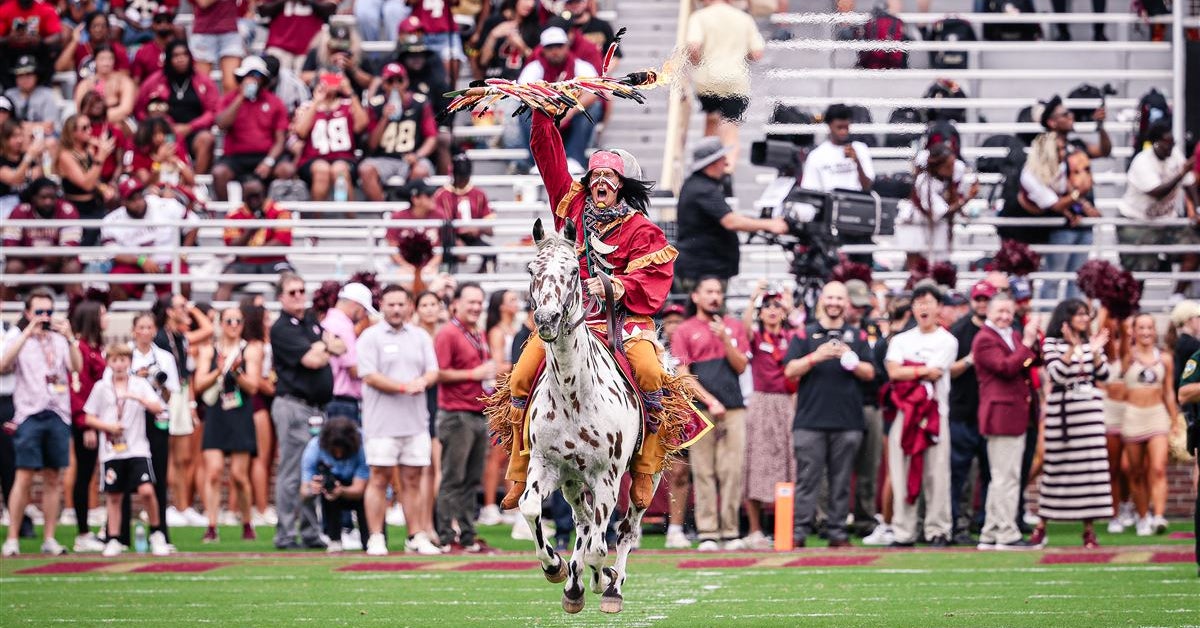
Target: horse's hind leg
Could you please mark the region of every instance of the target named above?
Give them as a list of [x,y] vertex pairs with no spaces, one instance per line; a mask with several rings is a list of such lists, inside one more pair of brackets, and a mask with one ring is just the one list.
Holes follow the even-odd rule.
[[[622,589],[626,576],[626,569],[628,557],[633,548],[637,546],[641,536],[641,522],[646,509],[638,509],[631,501],[626,515],[618,525],[616,550],[617,554],[615,564],[609,570],[611,571],[609,584],[602,597],[601,610],[605,612],[619,612],[623,606],[623,596]],[[655,475],[653,482],[655,493],[661,478],[661,473]]]
[[543,532],[541,521],[542,504],[545,497],[555,490],[557,481],[553,474],[539,463],[531,461],[527,481],[527,487],[517,505],[529,525],[535,540],[536,554],[541,564],[544,575],[552,583],[562,582],[566,577],[566,564],[548,544]]

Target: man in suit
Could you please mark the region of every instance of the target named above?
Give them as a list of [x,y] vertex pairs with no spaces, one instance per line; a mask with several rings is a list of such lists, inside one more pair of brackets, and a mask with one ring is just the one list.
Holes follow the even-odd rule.
[[985,509],[986,517],[977,547],[981,550],[1009,550],[1032,549],[1032,545],[1023,539],[1016,525],[1016,517],[1021,487],[1021,463],[1025,447],[1025,433],[1031,412],[1033,390],[1030,378],[1030,368],[1037,359],[1035,351],[1038,331],[1036,325],[1027,325],[1020,336],[1013,326],[1016,305],[1008,295],[998,294],[989,302],[985,324],[973,340],[971,353],[979,385],[979,432],[987,439],[987,454],[991,476]]

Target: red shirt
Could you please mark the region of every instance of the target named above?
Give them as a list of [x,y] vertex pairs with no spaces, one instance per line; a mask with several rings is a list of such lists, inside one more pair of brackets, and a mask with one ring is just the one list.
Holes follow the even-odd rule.
[[751,339],[751,351],[750,364],[752,372],[754,392],[794,394],[795,389],[788,386],[784,373],[784,361],[791,338],[795,335],[795,331],[784,328],[777,336],[761,330],[755,331]]
[[91,133],[92,137],[101,138],[106,131],[114,139],[117,150],[113,152],[103,164],[101,172],[101,179],[105,181],[110,181],[116,172],[118,167],[118,152],[128,150],[130,142],[121,129],[117,126],[107,122],[99,124],[93,123]]
[[[82,227],[58,227],[51,224],[45,227],[23,228],[6,225],[3,230],[3,244],[5,248],[16,247],[80,246],[82,234]],[[71,203],[58,199],[53,216],[48,219],[42,218],[30,204],[24,203],[17,206],[9,216],[9,220],[78,220],[81,216]]]
[[315,113],[313,126],[309,133],[301,155],[300,166],[317,159],[322,159],[330,161],[341,159],[354,161],[355,135],[352,129],[351,104],[347,101],[343,101],[333,110],[323,111],[319,110]]
[[86,429],[85,423],[86,417],[83,408],[96,383],[100,381],[106,368],[106,363],[101,347],[93,347],[80,338],[77,342],[82,358],[82,368],[77,372],[72,374],[73,381],[70,390],[70,397],[72,417],[72,423],[82,429]]
[[[0,36],[7,36],[16,31],[24,29],[28,32],[36,32],[41,39],[62,33],[62,27],[59,17],[53,6],[41,1],[36,1],[27,9],[23,8],[14,0],[0,4]],[[29,47],[21,44],[20,48]],[[9,48],[15,47],[10,43]]]
[[[116,71],[126,71],[130,70],[130,58],[126,48],[119,42],[114,40],[106,43],[113,51],[115,58],[115,62],[114,66]],[[78,44],[75,49],[74,56],[74,63],[77,71],[82,68],[84,64],[92,58],[93,54],[93,46],[90,42]]]
[[[392,219],[397,221],[414,220],[445,220],[449,217],[437,207],[422,219],[414,215],[413,210],[409,208],[392,214]],[[384,237],[390,246],[397,247],[405,234],[417,230],[409,227],[388,227]],[[435,249],[441,246],[440,231],[437,227],[431,227],[419,230],[430,239]]]
[[[274,241],[282,245],[280,249],[292,246],[292,231],[290,226],[275,228],[257,228],[257,233],[244,246],[263,246],[266,242]],[[281,208],[272,201],[268,200],[263,209],[261,218],[271,220],[287,220],[292,217],[289,211]],[[286,260],[286,256],[281,254],[275,255],[262,255],[238,256],[237,261],[256,264],[264,264],[281,262]],[[225,218],[232,220],[248,220],[257,218],[249,208],[243,205],[231,210]],[[228,245],[232,246],[233,241],[238,238],[245,232],[241,228],[227,227],[224,231],[224,242]]]
[[452,7],[457,4],[457,0],[422,0],[411,7],[411,15],[416,17],[420,22],[421,28],[426,34],[455,32],[458,28],[453,19]]
[[243,8],[238,0],[216,0],[207,8],[202,8],[198,4],[193,6],[194,18],[192,33],[197,34],[220,34],[237,32],[237,20]]
[[483,191],[470,185],[467,186],[465,190],[457,191],[450,185],[445,185],[434,192],[434,204],[442,214],[459,220],[478,219],[485,219],[494,215],[490,207],[487,196]]
[[[442,326],[436,334],[434,345],[439,367],[444,370],[469,370],[477,367],[490,358],[486,342],[477,330],[465,330],[457,319],[452,319],[450,323]],[[450,383],[438,383],[438,409],[449,411],[461,411],[481,413],[485,407],[480,399],[484,394],[482,383],[473,379]]]
[[[200,99],[203,110],[201,114],[194,119],[186,121],[189,127],[189,133],[209,128],[214,124],[218,101],[218,91],[216,85],[211,78],[200,73],[193,73],[191,80],[192,88]],[[138,95],[134,107],[134,115],[137,120],[144,120],[148,114],[147,108],[153,96],[163,90],[170,90],[166,76],[163,72],[159,71],[147,78],[139,87]]]
[[[680,324],[672,337],[671,352],[684,366],[697,362],[702,362],[726,358],[725,343],[709,328],[710,322],[694,315]],[[734,340],[735,346],[749,354],[750,342],[741,321],[733,317],[722,317],[722,320],[727,334]]]
[[160,46],[156,40],[152,39],[141,46],[135,54],[129,68],[131,77],[138,83],[163,69],[165,49]]
[[311,3],[286,0],[282,12],[271,19],[268,30],[267,47],[277,47],[295,55],[304,55],[315,37],[320,32],[325,20],[315,14]]
[[[224,154],[230,155],[267,153],[275,142],[275,134],[279,131],[286,132],[289,123],[287,109],[281,100],[271,92],[263,90],[259,92],[256,100],[243,102],[231,127],[225,132],[224,145]],[[233,91],[222,96],[218,108],[219,112],[227,109],[237,96]]]
[[[128,150],[126,159],[128,171],[134,173],[143,170],[154,172],[154,166],[157,162],[153,157],[151,151],[158,152],[153,148],[148,146],[144,147],[133,146]],[[178,141],[175,144],[177,156],[186,163],[190,165],[190,156],[188,155],[186,143]]]

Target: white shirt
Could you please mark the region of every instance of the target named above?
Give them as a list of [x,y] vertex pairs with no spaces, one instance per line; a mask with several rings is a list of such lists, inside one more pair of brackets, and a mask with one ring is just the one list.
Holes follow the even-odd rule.
[[1178,144],[1165,160],[1159,159],[1151,147],[1143,150],[1131,160],[1126,179],[1126,190],[1118,205],[1121,216],[1137,220],[1146,220],[1176,215],[1183,202],[1183,196],[1179,190],[1184,186],[1193,185],[1196,181],[1194,172],[1189,172],[1176,187],[1161,200],[1155,199],[1148,193],[1179,173],[1187,161]]
[[[931,175],[926,171],[921,171],[914,180],[914,189],[918,198],[930,213],[935,221],[940,221],[949,212],[949,206],[944,197],[946,190],[946,183],[940,179]],[[913,224],[926,225],[927,221],[925,216],[908,197],[898,202],[896,222],[900,224]],[[960,196],[966,196],[975,180],[975,176],[967,176],[967,165],[961,160],[955,160],[952,182],[957,185]],[[921,167],[925,164],[919,153],[916,163]]]
[[[189,223],[199,223],[199,219],[176,200],[146,194],[145,199],[147,206],[145,215],[140,219],[134,219],[129,216],[126,207],[122,206],[105,217],[101,229],[101,238],[105,247],[114,252],[129,253],[152,247],[165,247],[178,246],[182,228],[170,225],[171,221],[184,220]],[[168,253],[156,253],[149,256],[161,266],[172,262],[172,255]],[[138,226],[116,226],[122,223],[126,224],[133,223]]]
[[[0,327],[2,327],[2,332],[0,332],[0,355],[3,355],[7,351],[10,344],[19,336],[21,332],[15,325],[0,321]],[[16,384],[16,377],[15,372],[10,372],[4,374],[0,374],[0,395],[5,396],[9,396],[13,395]]]
[[[179,377],[176,362],[171,353],[157,346],[152,344],[150,352],[141,353],[134,342],[128,343],[132,350],[131,371],[136,372],[145,367],[156,365],[167,377],[163,388],[172,393],[177,393],[181,390]],[[102,379],[110,382],[112,378],[112,369],[106,367]]]
[[985,324],[996,332],[1004,341],[1010,350],[1015,351],[1015,343],[1013,330],[1011,326],[1006,328],[1000,328],[990,321],[985,321]]
[[[413,324],[406,324],[397,330],[384,320],[364,331],[358,340],[358,373],[363,379],[376,372],[393,381],[409,382],[431,371],[437,371],[438,365],[433,340],[425,330]],[[425,394],[414,395],[404,393],[396,394],[386,393],[368,384],[363,384],[362,430],[368,439],[412,436],[428,430],[428,408]]]
[[746,60],[751,53],[764,51],[765,43],[754,20],[749,14],[726,3],[718,2],[695,11],[689,19],[687,27],[687,44],[700,48],[700,63],[691,76],[698,94],[750,95],[750,71]]
[[1023,168],[1020,177],[1021,188],[1031,202],[1043,210],[1047,209],[1059,201],[1060,197],[1066,194],[1068,187],[1067,164],[1064,162],[1060,164],[1058,176],[1048,185],[1040,180],[1027,166]]
[[[545,69],[539,60],[535,59],[528,63],[522,71],[518,78],[517,82],[522,84],[545,80],[552,82],[558,79],[557,77],[545,78]],[[575,59],[574,74],[575,78],[590,77],[595,77],[599,74],[593,65],[579,58]]]
[[[853,159],[847,158],[844,153],[844,146],[834,145],[830,140],[826,140],[809,153],[805,161],[802,175],[801,188],[815,191],[830,192],[836,189],[863,191],[858,174],[858,167]],[[851,142],[864,172],[868,179],[875,180],[875,174],[869,152],[870,148],[860,142]]]
[[[105,422],[122,424],[123,432],[120,441],[124,442],[125,447],[124,451],[117,451],[108,432],[100,432],[99,458],[102,463],[112,460],[144,457],[149,458],[151,454],[146,433],[145,406],[131,399],[118,404],[113,381],[109,378],[96,383],[83,408],[85,413]],[[129,377],[128,382],[128,394],[142,398],[156,394],[148,381],[139,377]]]
[[950,367],[955,360],[958,348],[958,341],[950,332],[940,327],[929,333],[923,333],[918,326],[907,331],[892,336],[889,342],[885,361],[900,364],[907,362],[919,363],[927,367],[939,368],[943,371],[942,377],[935,382],[925,382],[928,389],[932,383],[932,391],[938,403],[939,415],[944,418],[949,417],[948,398],[950,383]]

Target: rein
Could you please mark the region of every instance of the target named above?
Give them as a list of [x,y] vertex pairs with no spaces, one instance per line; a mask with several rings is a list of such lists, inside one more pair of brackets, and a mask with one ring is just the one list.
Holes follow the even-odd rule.
[[[604,299],[603,303],[606,310],[607,322],[607,344],[614,354],[623,343],[620,337],[621,330],[617,325],[617,320],[614,293],[612,287],[612,278],[602,272],[597,272],[596,276],[601,282],[604,292]],[[594,308],[581,307],[579,317],[564,329],[575,329],[584,324],[589,314],[594,313]]]

